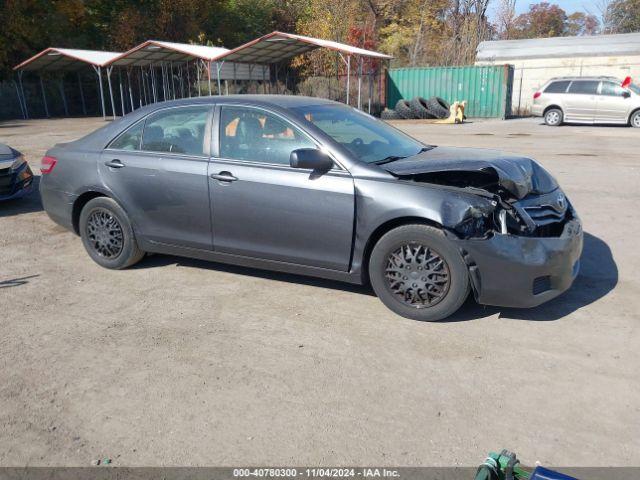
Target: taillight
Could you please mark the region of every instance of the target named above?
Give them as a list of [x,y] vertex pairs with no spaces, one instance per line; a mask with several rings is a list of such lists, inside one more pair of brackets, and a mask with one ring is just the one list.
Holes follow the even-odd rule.
[[57,163],[57,159],[55,157],[45,156],[41,159],[41,163],[40,170],[42,174],[48,174],[52,172]]
[[540,97],[541,96],[541,92],[535,92],[533,96],[533,99],[536,99]]

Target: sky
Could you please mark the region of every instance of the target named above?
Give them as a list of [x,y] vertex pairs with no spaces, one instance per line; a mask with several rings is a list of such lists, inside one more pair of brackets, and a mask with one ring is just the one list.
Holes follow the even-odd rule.
[[[600,0],[546,0],[551,4],[559,5],[569,15],[577,11],[590,13],[600,17],[600,12],[599,5],[603,2]],[[523,13],[529,10],[529,4],[538,3],[542,0],[516,0],[516,13],[519,14]],[[499,4],[499,1],[493,1],[493,7],[492,16],[495,16],[496,9]]]

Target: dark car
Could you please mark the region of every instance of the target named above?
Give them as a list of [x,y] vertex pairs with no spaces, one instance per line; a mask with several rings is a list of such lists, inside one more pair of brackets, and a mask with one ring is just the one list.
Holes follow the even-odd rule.
[[550,299],[569,288],[578,271],[583,235],[577,214],[551,175],[533,160],[496,151],[440,147],[423,144],[379,120],[350,107],[322,99],[292,96],[254,96],[242,95],[179,100],[147,106],[75,142],[55,146],[44,156],[45,171],[40,186],[44,206],[51,219],[79,234],[89,255],[104,268],[120,269],[136,263],[148,252],[171,254],[364,284],[370,282],[377,295],[388,307],[402,316],[422,320],[441,320],[457,310],[472,290],[478,303],[514,307],[532,307]]
[[18,151],[6,145],[0,143],[0,201],[19,198],[31,193],[33,186],[33,175],[31,170],[23,155]]

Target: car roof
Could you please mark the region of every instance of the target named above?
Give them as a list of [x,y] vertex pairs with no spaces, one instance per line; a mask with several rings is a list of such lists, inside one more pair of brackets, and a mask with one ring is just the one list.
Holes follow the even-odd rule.
[[155,103],[151,105],[156,109],[174,106],[200,104],[246,103],[250,104],[268,106],[275,106],[283,108],[290,108],[313,105],[345,105],[341,103],[321,98],[295,95],[281,95],[265,94],[263,95],[235,94],[233,95],[215,95],[203,97],[195,97]]
[[580,80],[593,81],[608,80],[620,82],[618,78],[610,76],[566,76],[562,77],[555,77],[549,80],[549,82],[556,81],[576,81]]

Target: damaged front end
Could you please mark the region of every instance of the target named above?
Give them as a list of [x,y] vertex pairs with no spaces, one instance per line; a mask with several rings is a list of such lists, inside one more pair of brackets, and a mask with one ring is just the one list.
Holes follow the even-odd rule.
[[430,160],[411,164],[393,164],[388,170],[400,179],[456,189],[488,199],[494,207],[491,212],[473,207],[469,208],[463,221],[453,229],[460,238],[481,238],[495,233],[534,237],[556,237],[561,235],[565,224],[576,217],[575,212],[553,177],[533,160],[519,157],[499,157],[492,161],[485,158],[472,160],[448,161],[439,160],[434,163]]
[[[487,159],[486,151],[482,151],[483,156],[465,160],[446,158],[418,162],[414,159],[410,162],[391,164],[389,171],[402,180],[459,191],[479,197],[478,205],[470,205],[455,225],[447,229],[447,235],[458,247],[468,267],[475,297],[478,303],[512,307],[529,307],[538,305],[558,295],[570,287],[578,272],[583,236],[580,222],[574,209],[552,176],[534,161],[527,158],[502,156]],[[445,149],[449,152],[468,149]]]

